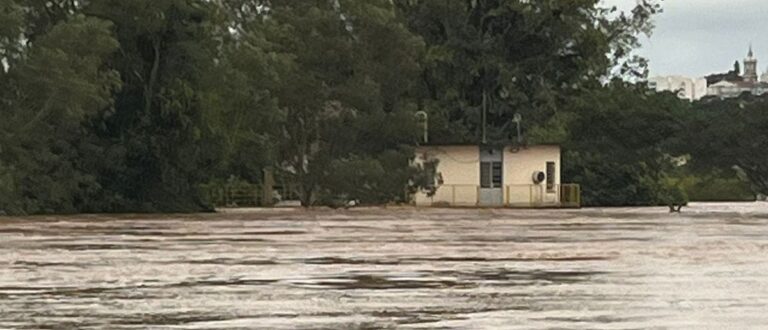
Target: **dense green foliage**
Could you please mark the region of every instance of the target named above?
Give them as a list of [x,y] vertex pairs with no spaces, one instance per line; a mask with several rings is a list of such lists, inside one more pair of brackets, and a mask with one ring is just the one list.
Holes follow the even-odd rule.
[[738,98],[725,100],[713,99],[705,99],[695,104],[695,112],[689,124],[689,128],[684,139],[688,144],[680,148],[689,152],[693,159],[692,166],[697,169],[715,168],[723,172],[735,172],[750,182],[754,192],[768,195],[768,157],[765,152],[768,147],[768,95],[757,97],[750,95],[745,95]]
[[275,158],[282,172],[300,187],[303,205],[313,204],[318,195],[346,195],[363,197],[363,202],[382,202],[397,196],[402,196],[408,179],[407,166],[411,151],[403,147],[414,142],[415,125],[413,100],[407,95],[418,68],[422,43],[399,22],[397,14],[388,1],[348,1],[315,3],[298,0],[271,5],[269,19],[245,22],[240,25],[240,30],[247,43],[239,47],[265,48],[280,62],[267,64],[278,71],[279,81],[267,87],[284,117],[279,121]]
[[419,143],[418,111],[428,112],[432,142],[515,143],[514,115],[523,114],[525,143],[560,143],[566,148],[564,180],[582,184],[588,205],[633,205],[664,204],[682,200],[697,185],[704,187],[712,175],[738,186],[741,178],[748,179],[756,192],[768,192],[768,172],[761,151],[765,149],[764,100],[710,101],[690,105],[667,93],[650,93],[644,86],[625,83],[645,76],[645,60],[631,55],[640,34],[652,30],[651,17],[661,9],[656,2],[644,0],[630,13],[619,13],[595,0],[518,1],[488,0],[458,1],[430,0],[282,0],[130,0],[7,0],[0,2],[0,182],[0,212],[13,214],[145,211],[197,211],[210,209],[199,188],[204,184],[235,181],[259,184],[264,169],[273,169],[281,184],[295,186],[304,205],[333,204],[352,198],[367,204],[405,201],[408,190],[428,181],[423,170],[409,166],[413,147]]
[[[670,178],[669,184],[680,187],[692,201],[732,201],[736,202],[755,201],[755,192],[751,187],[749,181],[742,177],[738,172],[731,170],[700,170],[696,172],[688,166],[682,172]],[[693,173],[685,173],[685,171],[691,172]]]
[[[112,93],[120,87],[119,73],[104,65],[110,55],[117,51],[118,45],[111,33],[112,24],[107,21],[78,15],[56,22],[52,18],[35,20],[35,24],[26,28],[19,22],[12,33],[6,35],[3,52],[7,68],[0,76],[0,111],[4,120],[0,123],[0,179],[0,210],[16,213],[71,212],[96,208],[92,203],[102,198],[98,180],[98,172],[103,160],[103,150],[97,140],[89,138],[95,133],[84,128],[89,119],[112,105]],[[13,33],[27,30],[25,35]],[[28,40],[26,44],[20,44],[22,38]]]
[[[650,30],[650,17],[660,9],[656,3],[641,1],[631,15],[617,14],[610,8],[602,8],[596,0],[576,1],[498,1],[394,0],[396,4],[408,19],[409,25],[427,44],[418,92],[420,106],[430,113],[433,138],[443,142],[478,142],[482,140],[482,128],[486,127],[486,143],[507,143],[515,140],[511,123],[515,113],[523,114],[529,128],[544,127],[556,112],[584,91],[590,89],[612,69],[617,68],[617,73],[625,76],[644,75],[643,60],[628,56],[630,50],[637,46],[637,35]],[[488,109],[484,120],[483,108]]]
[[566,152],[564,156],[564,178],[583,184],[583,200],[585,205],[649,205],[674,203],[679,199],[686,201],[681,191],[666,184],[668,176],[675,172],[676,164],[668,146],[678,134],[684,130],[683,116],[691,111],[686,104],[671,93],[654,94],[650,92],[643,86],[630,84],[616,80],[605,86],[583,94],[568,107],[565,117],[567,135],[563,142]]

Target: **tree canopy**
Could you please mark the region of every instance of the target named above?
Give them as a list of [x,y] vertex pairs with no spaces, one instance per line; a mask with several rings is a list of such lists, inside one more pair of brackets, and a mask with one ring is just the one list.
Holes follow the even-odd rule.
[[618,12],[597,0],[513,1],[489,0],[454,1],[432,0],[283,0],[133,0],[7,0],[0,3],[0,206],[3,213],[30,213],[196,211],[211,209],[200,190],[202,184],[234,179],[259,184],[264,170],[271,170],[285,183],[295,186],[304,205],[329,205],[348,198],[371,204],[406,201],[406,192],[424,180],[422,169],[411,166],[412,148],[420,143],[419,112],[428,113],[431,141],[445,143],[510,144],[518,139],[511,125],[516,113],[523,116],[524,143],[560,143],[566,148],[565,179],[584,185],[585,197],[590,205],[659,204],[680,197],[680,188],[670,183],[681,171],[680,159],[688,159],[690,171],[735,172],[750,180],[757,191],[766,192],[768,178],[759,150],[764,147],[763,100],[709,101],[692,105],[678,100],[670,93],[652,93],[640,82],[646,73],[646,60],[632,55],[641,34],[652,31],[652,17],[661,10],[658,1],[642,0],[631,12]]
[[692,154],[693,166],[699,168],[714,168],[724,171],[734,170],[744,175],[752,185],[755,192],[768,196],[768,156],[764,153],[768,145],[768,115],[768,96],[755,97],[748,94],[739,98],[723,100],[713,99],[708,99],[698,102],[695,106],[696,110],[689,124],[685,139],[690,144],[680,147]]
[[511,123],[515,113],[521,113],[528,123],[527,128],[543,125],[561,108],[584,90],[592,88],[596,82],[611,74],[628,75],[644,75],[644,61],[630,56],[630,50],[638,45],[638,34],[650,32],[650,19],[659,9],[658,4],[648,1],[641,1],[631,14],[616,13],[614,8],[602,7],[597,0],[577,1],[509,1],[487,0],[482,1],[394,0],[396,5],[408,19],[409,26],[426,41],[427,48],[419,85],[419,101],[422,108],[431,113],[433,133],[436,139],[452,142],[476,142],[485,135],[485,141],[511,142]]

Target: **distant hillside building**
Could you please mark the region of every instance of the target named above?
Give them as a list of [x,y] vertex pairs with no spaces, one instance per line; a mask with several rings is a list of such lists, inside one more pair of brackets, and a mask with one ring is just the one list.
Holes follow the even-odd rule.
[[709,95],[721,98],[734,98],[746,93],[750,93],[757,96],[765,94],[768,90],[768,83],[764,82],[754,82],[746,81],[732,82],[723,80],[708,87],[708,95]]
[[758,80],[757,69],[757,65],[758,61],[753,52],[751,44],[747,56],[744,61],[744,65],[745,71],[743,77],[745,82],[757,82]]
[[737,97],[744,93],[750,93],[754,95],[762,95],[768,92],[768,72],[765,73],[758,77],[758,60],[755,56],[752,47],[750,46],[747,56],[744,60],[744,73],[740,75],[738,65],[735,66],[734,70],[727,73],[715,74],[706,77],[707,83],[707,95],[722,98],[730,98]]
[[658,91],[669,91],[676,92],[681,99],[686,99],[691,101],[695,101],[700,99],[707,95],[707,80],[704,78],[691,78],[680,76],[657,76],[648,79],[649,87]]

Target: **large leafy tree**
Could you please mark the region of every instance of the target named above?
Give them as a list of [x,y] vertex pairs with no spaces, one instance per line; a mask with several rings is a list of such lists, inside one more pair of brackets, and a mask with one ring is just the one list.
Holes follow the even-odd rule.
[[656,93],[641,85],[635,85],[619,80],[615,80],[604,86],[593,88],[573,100],[566,111],[568,115],[565,134],[564,176],[568,181],[582,184],[584,205],[609,205],[614,206],[635,205],[680,204],[686,202],[686,197],[678,187],[669,184],[671,178],[676,175],[677,169],[683,162],[674,146],[679,145],[682,134],[685,130],[685,118],[690,112],[690,106],[672,93]]
[[[0,14],[10,18],[0,23],[0,44],[3,69],[0,75],[0,109],[3,119],[0,126],[0,210],[17,213],[60,212],[74,212],[82,209],[98,195],[99,186],[87,154],[94,144],[82,134],[82,123],[86,118],[111,105],[111,92],[120,86],[116,72],[104,66],[106,58],[117,49],[117,43],[111,34],[111,24],[103,20],[76,15],[64,15],[56,19],[42,20],[34,2],[18,1],[3,4]],[[52,12],[56,10],[56,4],[52,3],[46,10]]]
[[[431,113],[434,138],[444,142],[475,142],[506,143],[513,138],[512,120],[515,113],[521,113],[530,128],[547,123],[570,98],[606,75],[641,76],[645,73],[643,60],[629,55],[638,44],[638,34],[650,32],[650,19],[660,8],[657,2],[642,0],[631,13],[617,13],[615,8],[604,8],[598,0],[515,1],[493,0],[454,1],[432,0],[394,0],[395,5],[409,18],[409,27],[424,38],[428,47],[420,82],[421,107]],[[484,127],[488,134],[481,134]]]
[[754,188],[755,193],[768,194],[768,157],[764,154],[768,144],[768,117],[766,113],[768,109],[768,96],[757,97],[750,95],[745,95],[739,98],[722,100],[714,98],[702,100],[694,105],[693,117],[689,122],[687,138],[688,143],[680,148],[689,152],[692,157],[692,164],[696,169],[707,168],[715,168],[725,172],[736,170],[745,175]]
[[204,73],[203,82],[207,91],[203,96],[204,110],[204,121],[212,133],[212,139],[216,140],[220,148],[220,158],[214,174],[215,178],[222,179],[233,177],[242,179],[249,182],[261,182],[263,170],[272,168],[276,159],[280,127],[285,115],[277,106],[276,92],[290,66],[292,58],[286,54],[278,53],[275,47],[265,36],[266,30],[263,25],[265,3],[251,0],[223,1],[217,9],[217,15],[220,25],[214,36],[219,41],[219,52],[214,70]]
[[89,15],[112,21],[120,47],[111,58],[109,65],[120,73],[122,87],[114,96],[114,110],[105,111],[93,120],[93,129],[107,147],[106,153],[116,160],[104,167],[99,175],[102,186],[114,197],[115,210],[145,210],[186,211],[203,209],[204,204],[198,195],[197,183],[206,180],[216,158],[217,145],[206,138],[211,131],[203,121],[204,116],[202,96],[207,92],[203,78],[214,68],[219,44],[214,37],[219,28],[215,16],[215,6],[212,2],[196,0],[141,0],[133,1],[100,0],[87,3],[84,10]]
[[[414,112],[409,95],[414,75],[418,72],[418,59],[421,43],[405,27],[391,3],[383,1],[281,1],[258,7],[247,1],[234,7],[241,54],[261,62],[245,64],[249,67],[269,67],[277,73],[274,79],[261,70],[260,74],[271,82],[269,87],[258,87],[258,82],[249,82],[248,86],[268,91],[279,110],[279,128],[273,140],[278,142],[275,163],[290,180],[298,184],[303,204],[328,203],[329,196],[345,196],[369,202],[389,200],[394,196],[402,196],[408,179],[408,161],[410,153],[400,147],[413,142],[416,134]],[[247,11],[257,15],[258,19],[248,18]],[[347,185],[337,179],[356,183]]]

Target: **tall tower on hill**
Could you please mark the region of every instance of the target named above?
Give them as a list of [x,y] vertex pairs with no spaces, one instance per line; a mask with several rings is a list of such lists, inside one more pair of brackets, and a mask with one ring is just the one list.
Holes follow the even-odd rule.
[[749,51],[744,61],[744,71],[743,78],[744,76],[744,81],[749,82],[757,82],[758,78],[757,69],[757,64],[758,60],[755,58],[751,44],[749,50]]

